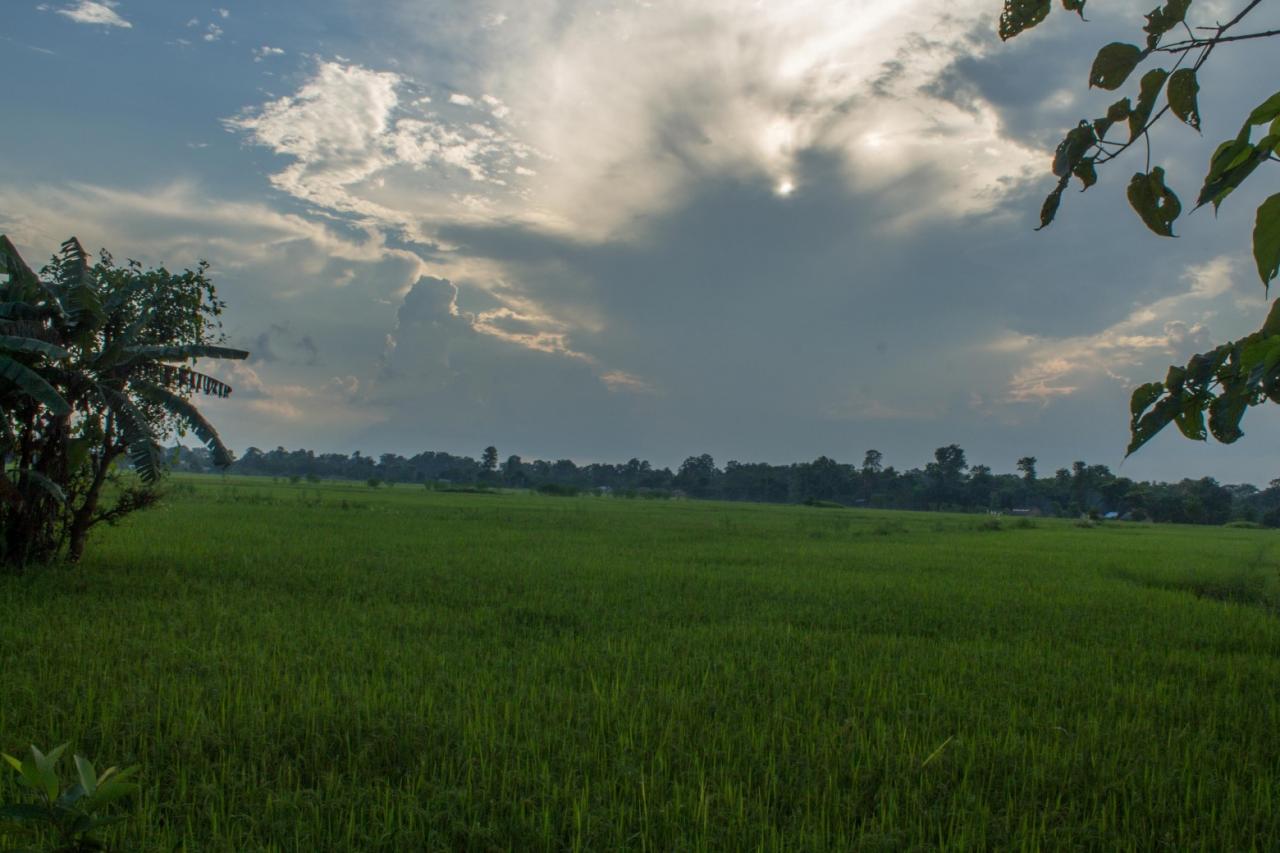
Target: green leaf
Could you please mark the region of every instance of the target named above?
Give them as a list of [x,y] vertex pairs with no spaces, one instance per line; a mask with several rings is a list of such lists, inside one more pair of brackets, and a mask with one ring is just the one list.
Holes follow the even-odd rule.
[[1034,230],[1038,231],[1048,226],[1053,220],[1059,207],[1062,195],[1069,182],[1069,175],[1060,178],[1058,185],[1045,199],[1042,205],[1040,218],[1041,224]]
[[1097,183],[1097,174],[1095,164],[1093,158],[1085,158],[1078,163],[1073,170],[1073,174],[1082,182],[1084,190],[1090,187]]
[[16,771],[20,773],[22,772],[22,762],[18,759],[6,753],[0,753],[0,757]]
[[1280,117],[1280,92],[1277,92],[1252,111],[1247,121],[1247,125],[1255,125],[1267,123]]
[[1244,139],[1236,139],[1221,143],[1211,159],[1211,165],[1197,199],[1197,208],[1211,202],[1216,210],[1231,192],[1243,182],[1266,158],[1267,154]]
[[1179,429],[1186,438],[1196,441],[1206,441],[1208,436],[1205,421],[1205,400],[1193,396],[1185,405],[1175,418],[1175,422]]
[[1239,425],[1248,404],[1243,388],[1223,392],[1209,404],[1209,429],[1217,441],[1226,444],[1233,443],[1244,435]]
[[1135,424],[1144,411],[1152,405],[1164,393],[1164,385],[1159,382],[1150,382],[1136,388],[1132,394],[1130,404],[1131,414]]
[[1171,397],[1166,397],[1157,402],[1153,408],[1134,423],[1131,428],[1131,440],[1126,452],[1126,457],[1134,453],[1156,435],[1175,418],[1181,409],[1178,399]]
[[1132,109],[1128,118],[1130,129],[1130,141],[1134,140],[1145,130],[1149,119],[1164,83],[1168,76],[1168,72],[1163,69],[1153,69],[1143,76],[1140,85],[1140,95],[1137,103]]
[[1130,99],[1126,97],[1115,102],[1108,107],[1107,115],[1107,119],[1114,123],[1127,120],[1131,111]]
[[1087,0],[1062,0],[1062,5],[1065,11],[1070,12],[1076,12],[1083,21],[1084,6]]
[[1089,77],[1090,88],[1095,86],[1108,90],[1115,90],[1121,86],[1144,57],[1145,53],[1135,45],[1119,42],[1113,42],[1103,47],[1098,53],[1092,65]]
[[0,350],[43,355],[53,359],[63,359],[69,357],[69,353],[63,348],[39,339],[26,337],[0,334]]
[[25,395],[42,404],[54,414],[60,416],[70,413],[71,407],[61,395],[42,376],[23,364],[0,353],[0,379],[20,389]]
[[187,345],[154,345],[126,347],[124,351],[130,360],[145,359],[160,361],[181,361],[203,357],[227,359],[246,359],[249,355],[249,351],[218,346],[199,344]]
[[1150,230],[1161,236],[1173,237],[1172,225],[1181,212],[1181,205],[1176,195],[1165,185],[1163,168],[1155,166],[1149,174],[1136,173],[1130,181],[1127,193],[1130,204]]
[[1280,273],[1280,193],[1268,197],[1258,208],[1253,235],[1253,252],[1258,271],[1263,284],[1269,289],[1269,285]]
[[53,497],[59,503],[66,503],[66,496],[61,486],[42,473],[31,468],[19,469],[19,475],[27,477],[29,482]]
[[95,792],[97,788],[97,777],[95,769],[90,761],[84,757],[77,754],[73,756],[76,765],[80,785],[88,796],[92,796]]
[[1088,122],[1080,122],[1077,127],[1072,129],[1057,147],[1052,166],[1053,175],[1060,178],[1070,175],[1089,149],[1096,143],[1097,139],[1092,127]]
[[142,397],[161,406],[172,415],[185,423],[211,451],[213,464],[218,467],[226,467],[231,464],[231,457],[214,428],[189,401],[155,384],[141,380],[136,380],[130,383],[132,388]]
[[1148,22],[1143,28],[1148,34],[1147,44],[1149,48],[1154,48],[1158,43],[1160,36],[1182,23],[1192,0],[1168,0],[1163,7],[1159,7],[1145,16]]
[[1051,0],[1006,0],[1000,16],[998,32],[1001,40],[1007,40],[1040,23],[1048,16],[1051,8]]
[[163,468],[163,462],[151,428],[145,416],[124,393],[106,387],[99,387],[105,401],[117,417],[130,459],[144,484],[151,485],[159,479]]
[[1259,332],[1263,337],[1268,337],[1280,335],[1280,300],[1276,300],[1273,304],[1264,323]]
[[33,804],[14,804],[10,805],[0,806],[0,819],[6,819],[21,822],[43,822],[49,820],[49,812],[43,807]]
[[1199,86],[1195,71],[1189,68],[1174,70],[1168,82],[1167,96],[1171,110],[1182,121],[1198,131],[1201,127],[1201,121],[1198,109],[1198,96]]

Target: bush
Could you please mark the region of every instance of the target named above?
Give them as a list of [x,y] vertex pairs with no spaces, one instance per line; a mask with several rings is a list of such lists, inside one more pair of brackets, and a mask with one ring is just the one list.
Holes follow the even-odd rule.
[[1263,525],[1256,522],[1240,519],[1227,522],[1222,526],[1229,528],[1244,529],[1262,529]]
[[58,777],[56,766],[68,744],[61,744],[46,755],[32,744],[29,758],[21,760],[7,754],[0,754],[19,776],[19,784],[33,792],[37,802],[0,805],[0,818],[20,824],[42,844],[53,844],[55,851],[71,853],[106,849],[92,834],[98,829],[124,820],[123,816],[105,816],[105,810],[110,804],[136,791],[139,786],[126,780],[138,770],[137,765],[121,770],[114,766],[98,774],[91,762],[78,754],[74,756],[76,774],[71,784],[65,785]]
[[981,521],[975,526],[975,530],[986,532],[999,531],[1003,529],[1002,523],[999,518],[991,517]]
[[577,496],[580,490],[574,486],[555,483],[545,483],[538,486],[536,491],[541,494],[559,497],[570,497]]

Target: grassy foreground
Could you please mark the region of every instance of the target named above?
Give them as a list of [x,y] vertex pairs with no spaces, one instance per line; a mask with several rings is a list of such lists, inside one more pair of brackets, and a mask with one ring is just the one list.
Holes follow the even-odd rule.
[[[1266,850],[1280,845],[1280,623],[1275,614],[1280,535],[1268,531],[1037,522],[1033,529],[978,530],[982,517],[700,503],[470,494],[179,478],[166,505],[99,535],[80,569],[0,581],[0,750],[65,741],[100,763],[142,763],[143,792],[130,804],[131,820],[108,837],[127,850],[173,851],[1137,849]],[[0,802],[20,795],[8,774],[0,777]]]

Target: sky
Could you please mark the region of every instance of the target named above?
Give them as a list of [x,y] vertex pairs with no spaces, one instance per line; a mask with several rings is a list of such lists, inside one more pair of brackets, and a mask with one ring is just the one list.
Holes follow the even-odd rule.
[[[412,454],[424,449],[603,462],[639,457],[674,467],[688,455],[786,464],[825,455],[854,464],[872,447],[898,468],[918,467],[951,442],[1000,473],[1033,454],[1044,472],[1083,459],[1136,479],[1198,477],[1262,484],[1280,475],[1280,418],[1269,406],[1248,413],[1237,445],[1192,444],[1171,429],[1126,461],[1129,391],[1192,354],[1258,328],[1268,305],[1248,249],[1254,209],[1276,184],[1261,173],[1220,210],[1183,215],[1174,240],[1153,236],[1127,207],[1123,188],[1148,155],[1132,149],[1087,194],[1068,192],[1055,225],[1034,233],[1055,144],[1079,119],[1100,116],[1116,94],[1086,88],[1092,54],[1110,40],[1137,41],[1150,0],[1088,3],[1087,23],[1056,6],[1045,24],[1003,45],[994,34],[1000,0],[420,0],[196,3],[185,0],[15,0],[0,34],[0,72],[8,80],[0,170],[0,226],[34,265],[72,234],[117,256],[178,269],[209,260],[230,341],[253,352],[246,363],[206,363],[236,390],[203,408],[230,446]],[[1274,39],[1221,48],[1201,73],[1203,133],[1164,121],[1149,152],[1190,208],[1211,152],[1274,87]],[[1190,20],[1208,24],[1231,16],[1240,0],[1197,0]],[[1249,19],[1260,30],[1280,26],[1270,3]]]

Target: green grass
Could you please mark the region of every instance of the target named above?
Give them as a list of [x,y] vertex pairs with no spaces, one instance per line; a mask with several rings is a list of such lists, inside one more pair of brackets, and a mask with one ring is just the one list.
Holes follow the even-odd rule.
[[[140,762],[143,786],[128,823],[109,837],[130,851],[585,850],[1269,850],[1280,844],[1280,621],[1275,617],[1280,536],[1272,531],[1056,522],[978,530],[982,517],[706,503],[431,492],[418,488],[180,478],[166,504],[97,536],[82,567],[0,582],[0,750],[67,741],[100,764]],[[21,794],[4,776],[0,801]]]

